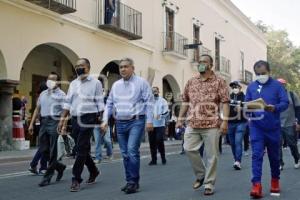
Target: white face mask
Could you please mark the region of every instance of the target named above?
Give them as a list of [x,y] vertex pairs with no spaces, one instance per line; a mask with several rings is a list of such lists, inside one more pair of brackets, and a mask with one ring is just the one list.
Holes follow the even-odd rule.
[[257,74],[256,79],[259,83],[264,84],[269,80],[269,75],[258,75]]
[[51,80],[47,80],[46,84],[49,89],[54,89],[56,86],[56,81]]
[[234,88],[233,91],[234,94],[237,94],[241,91],[237,88]]

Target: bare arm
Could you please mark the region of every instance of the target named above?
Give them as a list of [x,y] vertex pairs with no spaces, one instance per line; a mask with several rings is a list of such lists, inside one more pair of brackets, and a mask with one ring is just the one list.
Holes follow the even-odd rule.
[[29,129],[28,129],[30,134],[33,134],[33,126],[37,118],[40,113],[40,106],[39,105],[35,108],[30,124]]

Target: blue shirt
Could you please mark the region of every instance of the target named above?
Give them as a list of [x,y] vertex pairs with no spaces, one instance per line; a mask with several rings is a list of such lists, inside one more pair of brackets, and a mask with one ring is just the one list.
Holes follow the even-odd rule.
[[105,109],[103,121],[107,123],[112,114],[117,120],[126,120],[130,119],[136,115],[146,115],[147,119],[147,123],[153,123],[153,96],[151,88],[148,82],[144,79],[140,77],[134,75],[128,80],[120,79],[113,84],[112,88],[106,103],[106,109]]
[[93,113],[97,113],[103,111],[104,107],[103,98],[103,91],[101,82],[98,80],[89,75],[86,79],[82,80],[79,77],[71,82],[65,101],[64,107],[63,108],[70,111],[71,116],[80,116],[84,114]]
[[48,89],[43,91],[40,95],[37,102],[37,106],[40,106],[41,110],[40,109],[40,113],[42,117],[51,116],[60,116],[63,110],[63,106],[65,97],[66,96],[64,92],[59,88],[54,89],[56,90],[52,90]]
[[[160,97],[154,97],[154,101],[153,114],[154,115],[153,124],[154,127],[164,127],[166,123],[166,119],[168,116],[168,104],[166,100],[164,98]],[[156,120],[156,115],[159,118],[157,119]]]
[[253,82],[248,86],[245,99],[246,102],[258,99],[258,98],[262,98],[268,106],[270,104],[275,106],[275,112],[259,111],[251,113],[250,124],[265,130],[271,130],[280,129],[280,113],[288,108],[289,102],[286,91],[280,82],[271,78],[264,84],[262,84],[257,81]]

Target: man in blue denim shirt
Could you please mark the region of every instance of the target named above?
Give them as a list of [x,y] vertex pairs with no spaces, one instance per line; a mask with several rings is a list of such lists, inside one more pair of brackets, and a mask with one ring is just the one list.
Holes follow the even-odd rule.
[[148,132],[153,130],[153,95],[149,83],[141,77],[134,75],[134,65],[133,60],[129,58],[125,58],[120,61],[119,69],[122,78],[114,83],[108,98],[103,118],[103,122],[101,126],[102,130],[105,131],[108,125],[108,120],[111,115],[114,115],[116,122],[116,130],[120,148],[123,158],[123,162],[125,170],[127,183],[121,190],[128,194],[135,193],[139,188],[139,181],[140,177],[139,173],[140,167],[140,154],[139,150],[142,138],[145,128],[145,123]]
[[156,165],[157,163],[157,149],[160,153],[163,165],[167,164],[166,163],[165,150],[164,143],[164,139],[166,123],[166,119],[168,115],[168,104],[166,100],[162,97],[159,96],[159,88],[157,87],[153,87],[152,89],[154,97],[154,117],[153,122],[154,130],[149,132],[148,131],[149,140],[151,155],[151,160],[149,164],[150,166],[152,165]]

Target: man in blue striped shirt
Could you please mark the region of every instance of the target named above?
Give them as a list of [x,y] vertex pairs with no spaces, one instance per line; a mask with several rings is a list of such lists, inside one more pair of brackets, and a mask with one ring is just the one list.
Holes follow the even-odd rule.
[[140,155],[139,150],[142,138],[145,128],[145,124],[148,131],[153,131],[153,95],[149,83],[142,78],[134,74],[134,64],[133,60],[129,58],[125,58],[120,61],[119,69],[122,78],[114,83],[108,98],[101,127],[104,132],[107,128],[108,120],[112,114],[116,120],[116,131],[120,148],[123,158],[123,162],[125,170],[127,183],[121,190],[128,194],[135,193],[139,188],[139,182],[140,176],[139,172],[140,168]]
[[157,163],[157,149],[160,153],[163,165],[167,164],[166,163],[165,150],[164,143],[164,139],[166,123],[166,119],[169,113],[168,112],[168,104],[166,100],[162,97],[159,96],[159,88],[157,87],[153,87],[152,89],[154,97],[154,107],[153,112],[154,116],[153,123],[154,128],[153,131],[148,132],[150,149],[151,153],[151,160],[149,164],[150,166],[152,165],[156,165]]

